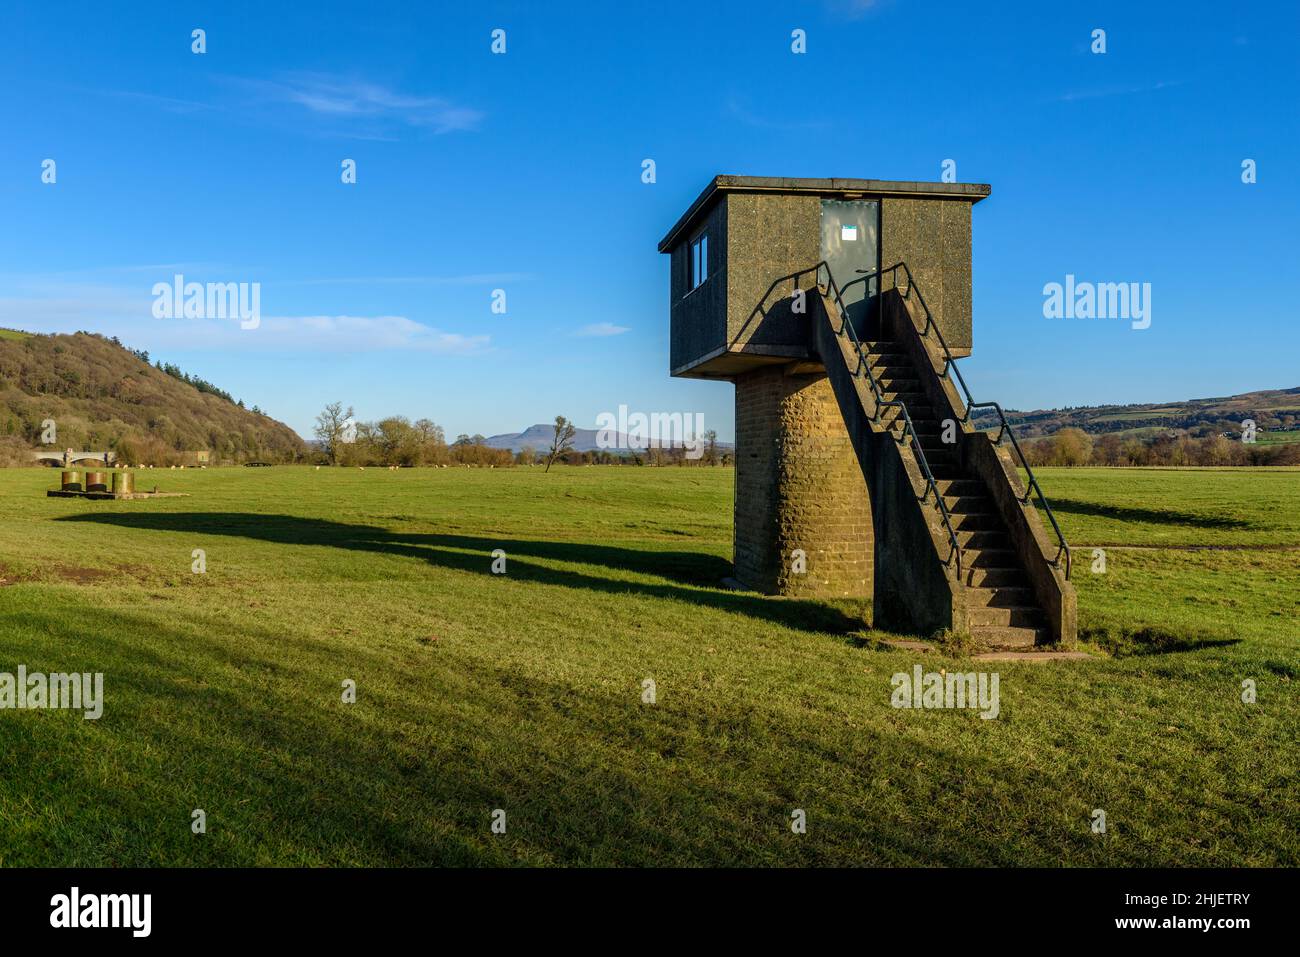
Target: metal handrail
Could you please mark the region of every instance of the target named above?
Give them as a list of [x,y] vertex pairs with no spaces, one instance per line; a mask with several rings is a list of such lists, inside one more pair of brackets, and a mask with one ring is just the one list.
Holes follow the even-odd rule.
[[926,481],[926,490],[917,500],[923,502],[933,493],[952,547],[949,558],[944,564],[954,563],[958,581],[962,577],[961,547],[953,526],[950,514],[940,493],[905,405],[901,400],[884,400],[882,389],[872,372],[862,345],[848,319],[848,313],[842,297],[842,291],[835,281],[827,262],[823,260],[813,266],[802,269],[774,280],[747,319],[745,325],[749,324],[756,313],[765,317],[762,307],[774,290],[784,282],[794,280],[795,290],[799,290],[798,279],[805,274],[814,273],[814,284],[821,288],[820,273],[824,268],[826,275],[826,294],[833,294],[841,317],[841,327],[837,335],[847,331],[858,357],[858,367],[850,373],[855,378],[860,378],[864,369],[877,404],[872,421],[879,423],[883,407],[897,407],[901,413],[905,426],[900,445],[910,435],[913,449]]
[[926,325],[919,335],[926,337],[932,328],[936,338],[943,351],[944,368],[939,377],[948,379],[950,369],[955,374],[966,400],[966,407],[962,422],[969,422],[973,409],[990,407],[996,411],[1000,422],[1000,429],[995,444],[1000,445],[1004,435],[1011,439],[1011,444],[1029,479],[1028,488],[1020,504],[1028,504],[1034,492],[1061,544],[1053,564],[1059,567],[1062,554],[1065,558],[1065,577],[1069,581],[1072,570],[1072,554],[1057,521],[1021,448],[1002,408],[997,402],[975,402],[956,362],[930,310],[905,261],[900,261],[891,266],[868,272],[857,281],[866,281],[875,276],[890,272],[894,277],[894,288],[898,289],[897,270],[901,267],[907,278],[907,293],[899,293],[905,300],[910,298],[911,292],[915,290],[917,299],[925,313]]

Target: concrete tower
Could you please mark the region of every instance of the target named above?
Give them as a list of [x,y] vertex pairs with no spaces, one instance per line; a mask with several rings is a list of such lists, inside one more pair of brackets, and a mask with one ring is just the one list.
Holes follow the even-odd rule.
[[[736,386],[735,577],[744,586],[770,594],[875,598],[876,619],[920,630],[969,627],[971,574],[961,571],[966,551],[979,552],[981,538],[960,542],[955,520],[939,504],[938,463],[951,464],[954,498],[987,458],[943,372],[945,362],[971,354],[971,209],[991,192],[986,185],[968,184],[716,176],[658,245],[670,257],[671,375],[731,381]],[[1006,516],[1009,547],[1037,569],[1035,517],[1031,505]],[[945,447],[922,451],[928,435],[956,416],[961,421],[955,459]],[[928,487],[936,501],[933,516],[918,503]],[[913,421],[914,443],[903,421],[904,399]],[[898,451],[884,441],[893,423]],[[1042,574],[1042,591],[1061,591]],[[925,296],[911,296],[913,282]]]
[[[873,548],[871,506],[864,477],[822,364],[813,349],[808,312],[793,315],[790,304],[765,298],[774,279],[825,260],[841,286],[888,261],[907,260],[942,319],[950,346],[968,356],[971,342],[970,206],[989,194],[987,185],[717,176],[658,246],[671,256],[671,372],[674,376],[725,379],[736,386],[735,577],[744,585],[766,593],[871,597]],[[865,325],[876,283],[855,299]],[[796,549],[803,552],[806,572],[794,574]],[[807,275],[801,288],[811,288],[815,277]]]

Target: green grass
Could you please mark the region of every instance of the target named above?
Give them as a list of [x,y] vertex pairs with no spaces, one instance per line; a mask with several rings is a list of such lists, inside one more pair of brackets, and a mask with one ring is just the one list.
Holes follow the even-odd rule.
[[1269,431],[1257,433],[1256,441],[1261,444],[1283,444],[1287,443],[1300,442],[1300,429],[1295,430],[1283,431]]
[[[862,603],[794,601],[727,592],[716,585],[729,570],[731,470],[561,467],[553,470],[317,470],[296,468],[154,471],[137,479],[190,497],[121,503],[44,498],[56,471],[0,470],[0,670],[104,671],[106,704],[98,722],[64,711],[0,711],[0,863],[11,865],[822,864],[1269,865],[1298,863],[1300,555],[1300,500],[1300,470],[1040,470],[1076,552],[1081,619],[1096,660],[1047,664],[979,663],[892,650],[873,640]],[[927,667],[1000,672],[1001,716],[986,722],[970,712],[892,710],[889,677],[921,661]],[[1107,574],[1090,574],[1090,545],[1107,546]],[[490,574],[492,549],[507,551],[507,575]],[[191,809],[206,810],[208,834],[191,834]],[[507,834],[490,833],[492,809],[507,810]],[[792,809],[807,811],[808,833],[790,832]],[[1107,834],[1090,833],[1093,809],[1107,811]],[[357,704],[341,703],[341,681],[357,681]],[[1258,703],[1241,703],[1240,683],[1257,681]],[[194,548],[206,550],[207,574],[190,572]],[[656,681],[657,703],[641,703],[643,678]]]
[[32,334],[21,331],[4,328],[0,328],[0,339],[17,341],[21,341],[32,337]]

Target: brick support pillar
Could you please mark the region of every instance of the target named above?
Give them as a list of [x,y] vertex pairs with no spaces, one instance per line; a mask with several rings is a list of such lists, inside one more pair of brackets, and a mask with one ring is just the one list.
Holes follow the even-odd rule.
[[[872,598],[873,534],[870,503],[866,483],[829,383],[824,375],[787,375],[784,367],[771,365],[736,377],[736,458],[734,528],[735,577],[745,586],[774,595]],[[793,554],[797,548],[806,555],[806,573],[796,573]]]

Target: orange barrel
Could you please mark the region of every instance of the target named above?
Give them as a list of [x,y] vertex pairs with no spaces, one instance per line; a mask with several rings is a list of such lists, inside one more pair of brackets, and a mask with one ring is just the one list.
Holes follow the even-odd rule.
[[115,494],[130,494],[134,492],[133,474],[129,472],[115,472],[112,477],[112,489]]
[[86,472],[86,492],[104,492],[108,490],[105,472]]
[[62,491],[82,491],[79,471],[62,471],[61,485]]

